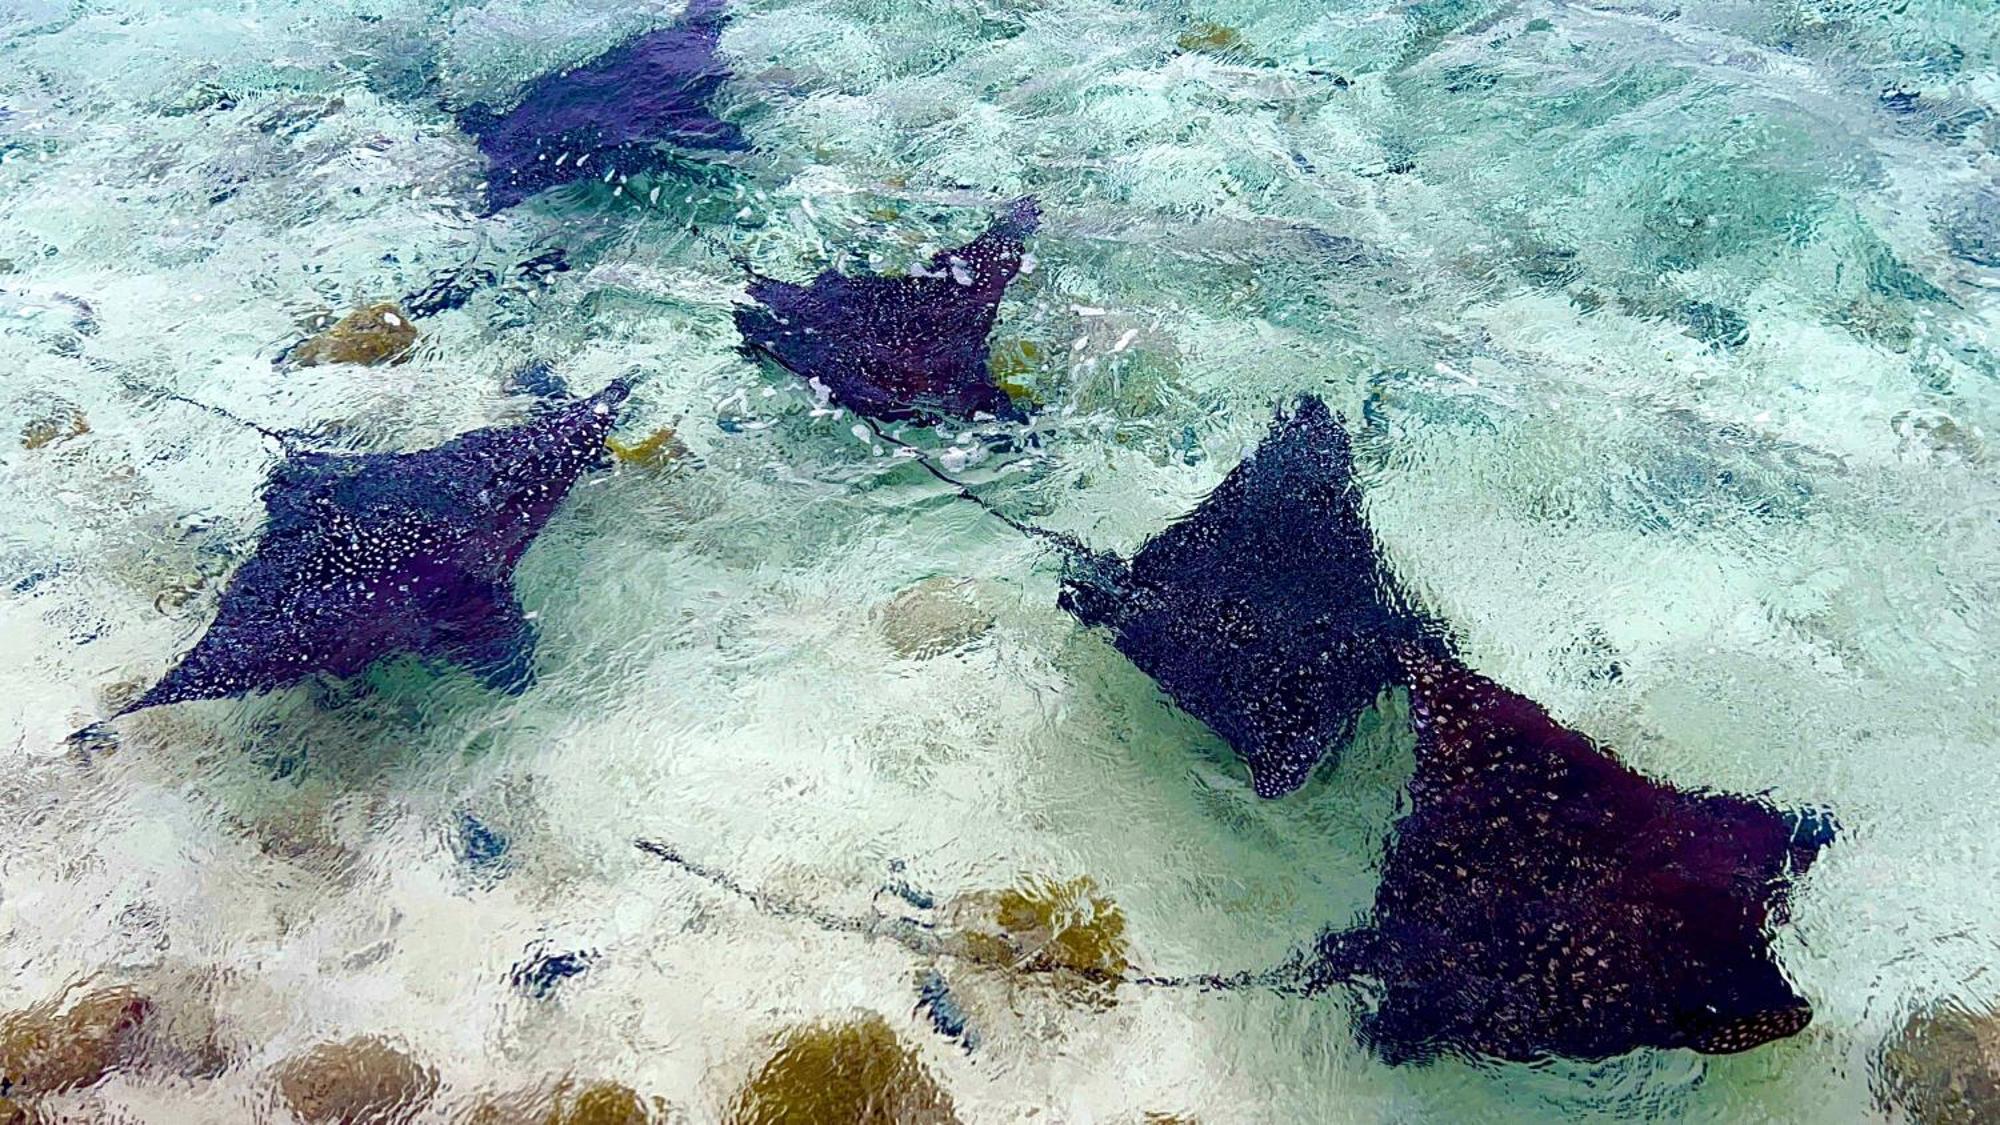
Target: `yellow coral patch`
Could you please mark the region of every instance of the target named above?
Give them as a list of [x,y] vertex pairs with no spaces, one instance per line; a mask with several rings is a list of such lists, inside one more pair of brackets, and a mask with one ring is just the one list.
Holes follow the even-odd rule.
[[462,1119],[464,1125],[661,1125],[673,1119],[669,1107],[660,1098],[647,1099],[621,1083],[600,1081],[579,1085],[567,1079],[550,1088],[545,1087],[502,1098],[484,1100]]
[[601,1082],[584,1087],[571,1098],[559,1101],[558,1115],[550,1120],[549,1125],[652,1125],[665,1119],[665,1107],[657,1099],[650,1105],[630,1088],[617,1083]]
[[645,467],[658,467],[685,457],[689,452],[671,427],[661,427],[639,441],[629,443],[614,437],[606,437],[606,445],[620,462]]

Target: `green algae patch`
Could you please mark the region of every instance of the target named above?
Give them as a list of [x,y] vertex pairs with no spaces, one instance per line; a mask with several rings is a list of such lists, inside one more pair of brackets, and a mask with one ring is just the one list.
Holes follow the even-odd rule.
[[1033,408],[1044,404],[1035,389],[1038,376],[1047,371],[1049,364],[1047,349],[1040,343],[1031,339],[999,340],[990,350],[988,360],[989,372],[995,384],[1017,405]]

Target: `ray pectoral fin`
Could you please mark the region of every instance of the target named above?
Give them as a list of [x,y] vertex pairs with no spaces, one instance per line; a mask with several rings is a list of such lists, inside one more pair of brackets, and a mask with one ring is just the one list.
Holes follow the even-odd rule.
[[1839,824],[1829,809],[1805,808],[1781,812],[1780,816],[1791,831],[1790,847],[1794,873],[1801,873],[1808,868],[1820,850],[1833,842],[1839,832]]
[[431,654],[465,669],[487,688],[509,694],[521,694],[533,683],[536,629],[510,590],[500,586],[477,600],[457,619],[441,626]]
[[458,112],[456,118],[460,128],[468,134],[476,137],[490,130],[502,119],[485,104],[474,104]]
[[1702,1033],[1691,1042],[1692,1049],[1705,1054],[1731,1054],[1753,1049],[1766,1043],[1796,1035],[1810,1023],[1812,1013],[1808,1005],[1802,1002],[1793,1005],[1755,1014],[1720,1028]]
[[1345,430],[1324,403],[1308,396],[1277,417],[1268,436],[1191,513],[1153,537],[1127,563],[1092,554],[1066,559],[1061,605],[1087,625],[1107,627],[1114,645],[1185,711],[1210,726],[1245,761],[1259,797],[1279,797],[1300,787],[1322,760],[1344,746],[1355,720],[1396,676],[1390,643],[1415,627],[1398,615],[1354,486],[1350,444]]
[[1371,927],[1343,930],[1328,930],[1288,966],[1297,987],[1308,994],[1316,993],[1338,985],[1351,984],[1361,978],[1374,975],[1382,956],[1382,935]]
[[935,254],[927,266],[903,276],[847,275],[824,270],[803,287],[754,275],[735,318],[747,350],[764,354],[793,373],[824,389],[845,407],[877,421],[1007,418],[1026,417],[994,380],[986,359],[990,332],[1006,288],[1021,269],[1024,235],[1033,228],[1035,209],[1025,202],[973,241]]
[[1130,589],[1130,569],[1125,560],[1109,553],[1079,548],[1064,556],[1062,568],[1062,587],[1058,596],[1059,605],[1086,626],[1117,627],[1126,609],[1137,597]]
[[747,289],[748,303],[737,306],[734,316],[746,352],[753,355],[765,355],[782,365],[784,361],[780,337],[789,335],[784,326],[799,305],[804,292],[798,287],[784,282],[755,276]]
[[115,750],[118,744],[117,736],[108,719],[87,725],[66,737],[63,745],[69,748],[70,753],[86,761],[98,754]]
[[1634,771],[1582,733],[1563,727],[1538,704],[1473,671],[1447,652],[1404,648],[1417,736],[1410,811],[1397,822],[1386,850],[1373,919],[1391,955],[1375,959],[1383,999],[1361,1022],[1364,1039],[1387,1061],[1416,1061],[1442,1050],[1524,1061],[1545,1057],[1604,1058],[1645,1047],[1741,1051],[1799,1031],[1811,1014],[1774,959],[1768,927],[1782,921],[1788,870],[1826,841],[1826,827],[1813,819],[1787,818],[1759,799],[1686,791]]

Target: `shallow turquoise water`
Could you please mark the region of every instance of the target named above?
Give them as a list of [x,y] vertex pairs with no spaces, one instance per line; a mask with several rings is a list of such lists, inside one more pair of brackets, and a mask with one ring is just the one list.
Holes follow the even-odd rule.
[[[0,11],[0,395],[10,427],[81,412],[90,432],[31,449],[5,443],[0,538],[7,842],[0,846],[0,925],[12,1008],[82,979],[170,981],[215,1011],[228,1067],[199,1081],[133,1070],[70,1102],[113,1120],[235,1122],[271,1113],[271,1067],[322,1038],[388,1033],[441,1070],[432,1121],[549,1073],[615,1077],[715,1121],[772,1032],[798,1019],[879,1010],[917,1047],[968,1121],[1132,1121],[1157,1111],[1208,1121],[1881,1120],[1869,1083],[1878,1046],[1914,1007],[1998,1002],[2000,503],[1993,448],[2000,299],[2000,18],[1979,2],[1225,4],[745,2],[725,33],[726,109],[757,153],[475,218],[476,153],[447,113],[673,18],[677,3],[7,3]],[[1042,455],[982,478],[1040,521],[1125,549],[1188,508],[1257,440],[1274,401],[1314,388],[1358,420],[1370,514],[1398,572],[1459,630],[1471,661],[1663,778],[1836,809],[1846,833],[1801,887],[1779,952],[1817,1016],[1806,1034],[1738,1057],[1645,1052],[1595,1065],[1382,1067],[1354,1045],[1341,1002],[1147,994],[1092,1012],[996,980],[964,986],[989,1044],[967,1058],[913,1017],[910,956],[760,916],[631,852],[633,835],[660,835],[759,884],[860,910],[894,858],[939,894],[1087,872],[1125,908],[1136,960],[1171,971],[1257,964],[1364,908],[1408,759],[1393,701],[1342,761],[1289,799],[1259,803],[1229,752],[1056,607],[1049,559],[814,411],[811,395],[735,353],[736,269],[684,229],[693,220],[772,273],[904,265],[981,227],[995,202],[1031,191],[1048,216],[995,334],[1045,408]],[[673,424],[699,460],[664,474],[625,468],[582,489],[524,562],[521,589],[542,630],[538,688],[516,699],[401,666],[330,698],[304,690],[135,717],[119,754],[85,768],[57,746],[121,682],[153,678],[208,620],[218,579],[254,538],[267,453],[252,431],[127,389],[139,379],[362,449],[414,448],[519,411],[500,375],[528,357],[558,358],[574,387],[649,370],[626,431]],[[553,245],[577,268],[428,319],[408,364],[274,369],[311,317],[412,291],[440,267],[511,264]],[[990,628],[943,656],[899,656],[882,623],[897,592],[939,574],[969,577]],[[523,998],[504,978],[535,944],[599,955],[550,1002]],[[509,836],[511,868],[480,877],[453,855],[463,812]]]

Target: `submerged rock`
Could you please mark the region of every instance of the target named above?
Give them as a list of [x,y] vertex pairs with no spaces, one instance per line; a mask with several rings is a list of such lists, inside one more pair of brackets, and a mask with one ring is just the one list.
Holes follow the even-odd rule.
[[340,113],[345,109],[344,99],[338,96],[326,97],[309,97],[282,102],[253,117],[250,123],[258,132],[285,137],[290,137],[309,129],[322,120]]
[[1951,252],[1962,260],[1981,267],[2000,268],[2000,187],[1986,187],[1970,193],[1945,215],[1945,241]]
[[1679,308],[1679,318],[1685,326],[1685,333],[1704,343],[1729,348],[1741,347],[1749,341],[1749,327],[1742,315],[1728,308],[1701,301],[1688,301]]
[[565,1078],[554,1086],[523,1092],[509,1097],[484,1099],[459,1121],[464,1125],[664,1125],[676,1117],[662,1098],[646,1098],[621,1083],[601,1080],[581,1085]]
[[364,820],[368,810],[367,802],[344,804],[337,793],[312,787],[265,810],[244,817],[237,822],[246,838],[266,857],[328,879],[339,880],[351,875],[360,853],[345,839],[355,817]]
[[239,99],[226,89],[209,81],[202,81],[174,101],[164,106],[161,111],[164,116],[177,117],[200,113],[210,110],[226,111],[236,108]]
[[286,357],[293,366],[306,367],[330,364],[376,365],[405,362],[419,334],[408,316],[395,303],[383,302],[355,311],[291,350]]
[[134,1052],[149,1074],[195,1079],[212,1079],[227,1070],[231,1060],[224,1017],[217,1007],[218,990],[226,973],[207,968],[175,967],[147,974],[144,982],[152,1004]]
[[111,987],[87,993],[64,1011],[59,999],[0,1018],[0,1088],[11,1097],[36,1096],[92,1086],[137,1056],[141,1031],[152,1010],[152,1000],[128,987]]
[[618,1083],[599,1082],[581,1088],[574,1095],[560,1094],[553,1115],[544,1119],[546,1125],[649,1125],[667,1120],[668,1108],[658,1097],[649,1101],[630,1088]]
[[974,892],[958,897],[946,908],[955,950],[970,960],[1018,971],[1058,974],[1063,990],[1071,1000],[1108,1007],[1117,983],[1130,969],[1123,911],[1099,891],[1091,877],[1081,876],[1066,881],[1032,878],[1018,886],[999,891]]
[[910,659],[925,659],[968,645],[986,633],[994,623],[994,617],[979,604],[976,583],[970,578],[938,576],[922,580],[897,594],[877,611],[877,623],[886,641],[899,656]]
[[319,1045],[278,1067],[275,1085],[284,1101],[305,1125],[400,1125],[413,1119],[429,1105],[439,1085],[436,1072],[385,1040],[370,1036]]
[[1988,454],[1985,436],[1978,426],[1961,423],[1949,415],[1938,411],[1901,411],[1891,419],[1891,425],[1899,438],[1898,451],[1916,451],[1935,456],[1955,456],[1974,463],[1983,462]]
[[1243,40],[1239,31],[1229,26],[1206,22],[1195,25],[1177,37],[1177,45],[1182,51],[1230,54],[1243,48]]
[[91,428],[85,415],[78,407],[65,403],[60,403],[28,422],[22,428],[20,442],[23,449],[32,451],[89,433]]
[[1039,381],[1051,368],[1047,349],[1035,340],[1022,338],[996,342],[989,354],[988,365],[994,382],[1018,407],[1031,408],[1043,405],[1035,389]]
[[1660,290],[1622,296],[1619,304],[1630,315],[1662,319],[1680,326],[1683,334],[1712,347],[1735,349],[1747,343],[1750,336],[1748,321],[1739,313],[1726,307],[1699,300],[1681,300]]
[[2000,1011],[1973,1012],[1942,1004],[1912,1014],[1883,1050],[1880,1068],[1882,1101],[1904,1113],[1914,1125],[1980,1125],[2000,1120]]
[[1876,294],[1866,294],[1846,304],[1834,314],[1833,321],[1861,339],[1880,344],[1898,353],[1908,352],[1916,337],[1917,327],[1911,304],[1906,301],[1892,300]]
[[879,1014],[844,1023],[805,1025],[782,1034],[772,1055],[736,1096],[726,1115],[727,1125],[958,1125],[951,1099]]
[[488,824],[469,811],[461,810],[452,834],[455,855],[478,880],[491,883],[511,872],[514,862],[510,854],[512,842],[509,834]]

